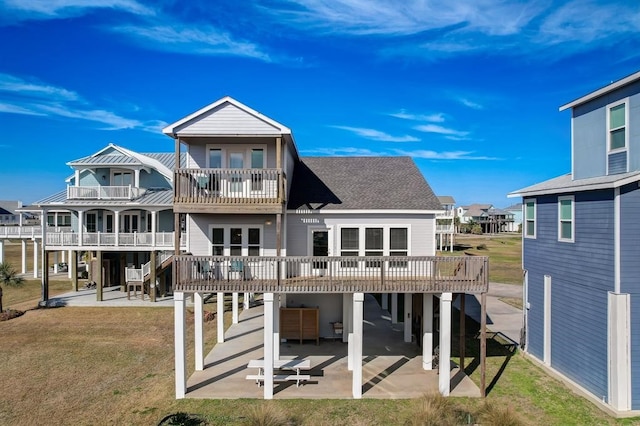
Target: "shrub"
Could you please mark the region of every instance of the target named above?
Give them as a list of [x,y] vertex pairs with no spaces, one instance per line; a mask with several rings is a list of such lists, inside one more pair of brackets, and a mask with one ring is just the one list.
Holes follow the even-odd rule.
[[514,411],[509,405],[502,406],[498,406],[488,403],[485,404],[479,412],[478,415],[479,423],[496,426],[523,426],[525,423],[518,413]]
[[457,414],[449,399],[444,397],[438,393],[431,393],[423,396],[415,413],[407,420],[406,425],[411,426],[446,426],[458,424]]
[[252,407],[248,412],[247,424],[251,426],[280,426],[288,424],[284,413],[271,404],[263,403]]
[[484,243],[479,245],[475,248],[478,250],[487,250],[487,248],[486,243],[485,245]]

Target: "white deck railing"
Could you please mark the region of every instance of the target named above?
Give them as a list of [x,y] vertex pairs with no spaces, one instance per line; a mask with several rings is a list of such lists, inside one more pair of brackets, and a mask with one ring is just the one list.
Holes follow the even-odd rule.
[[131,200],[138,197],[144,193],[144,189],[134,187],[130,186],[67,186],[67,199],[116,200]]
[[[154,233],[147,232],[141,233],[104,233],[98,232],[82,234],[82,245],[79,241],[79,233],[67,231],[69,232],[47,232],[46,237],[46,244],[51,247],[74,246],[116,247],[143,247],[174,248],[174,232],[156,232],[154,241]],[[181,243],[181,247],[185,246],[184,239]]]
[[446,225],[436,225],[436,233],[453,233],[454,231],[454,225],[452,224],[448,224]]

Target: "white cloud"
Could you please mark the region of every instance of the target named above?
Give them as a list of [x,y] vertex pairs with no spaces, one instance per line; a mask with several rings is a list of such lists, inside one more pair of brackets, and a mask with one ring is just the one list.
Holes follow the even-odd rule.
[[109,9],[118,10],[137,15],[154,15],[154,10],[134,0],[4,0],[2,6],[9,13],[16,15],[16,19],[52,19],[76,16],[79,16],[93,9]]
[[393,113],[388,114],[393,117],[401,119],[417,121],[434,122],[445,122],[445,113],[423,114],[413,114],[409,113],[404,110],[399,111],[401,112]]
[[219,56],[223,55],[255,58],[267,62],[273,61],[268,54],[262,51],[259,46],[253,43],[234,39],[230,34],[211,26],[198,26],[194,24],[174,23],[170,25],[156,25],[148,26],[132,25],[118,26],[109,29],[137,41],[145,47],[151,49],[190,54]]
[[409,156],[416,158],[435,160],[499,160],[499,158],[493,157],[472,155],[474,151],[459,151],[441,152],[429,150],[417,150],[411,151],[399,150],[395,150],[395,154]]
[[438,125],[432,124],[426,124],[424,125],[415,126],[414,129],[425,133],[434,133],[443,135],[448,136],[460,138],[465,138],[471,133],[467,131],[462,131]]
[[421,139],[408,135],[400,136],[393,136],[383,132],[374,129],[366,128],[351,127],[347,126],[340,126],[336,125],[331,127],[351,132],[361,137],[368,139],[377,141],[390,142],[417,142]]
[[75,92],[59,87],[33,80],[28,80],[8,74],[0,74],[0,113],[68,118],[99,123],[107,126],[102,130],[136,129],[146,131],[156,132],[165,123],[156,121],[143,121],[124,117],[114,112],[103,109],[96,108],[82,98]]
[[470,108],[473,109],[480,110],[484,108],[484,106],[476,102],[470,100],[466,98],[458,98],[459,102],[465,106]]

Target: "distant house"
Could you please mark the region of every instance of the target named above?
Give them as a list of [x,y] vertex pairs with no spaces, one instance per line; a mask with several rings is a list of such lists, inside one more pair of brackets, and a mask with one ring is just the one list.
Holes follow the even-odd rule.
[[455,199],[451,196],[437,196],[438,199],[441,204],[444,211],[436,215],[436,238],[438,245],[440,251],[445,250],[449,246],[449,251],[453,251],[455,228],[455,223],[454,223],[456,214],[455,203]]
[[15,225],[21,225],[21,220],[22,214],[18,211],[22,206],[22,201],[0,200],[0,226]]
[[522,224],[522,219],[523,215],[522,208],[522,203],[516,203],[512,205],[503,209],[513,215],[513,221],[508,224],[507,229],[508,232],[520,232],[520,228]]
[[522,197],[524,206],[523,243],[523,266],[526,272],[525,287],[526,308],[525,313],[526,352],[576,384],[592,398],[619,412],[640,410],[640,328],[638,321],[640,314],[640,266],[638,246],[640,239],[640,187],[640,71],[560,107],[560,111],[571,110],[572,173],[515,191],[510,196]]
[[508,211],[495,208],[490,204],[474,204],[467,206],[462,206],[458,207],[457,212],[460,224],[465,224],[474,223],[480,225],[483,233],[496,233],[509,231],[513,220],[513,214]]

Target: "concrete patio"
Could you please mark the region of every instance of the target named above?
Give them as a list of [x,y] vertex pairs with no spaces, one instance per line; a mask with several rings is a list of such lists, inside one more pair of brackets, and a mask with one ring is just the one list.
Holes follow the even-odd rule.
[[[418,397],[426,393],[438,391],[438,370],[425,371],[422,367],[421,349],[414,343],[404,343],[403,338],[403,323],[391,324],[388,312],[382,310],[373,296],[367,294],[364,304],[363,381],[362,398],[398,399]],[[263,358],[263,306],[257,306],[241,313],[239,323],[229,327],[225,334],[225,342],[217,344],[205,358],[205,369],[194,373],[187,381],[187,398],[233,399],[238,398],[263,398],[263,389],[257,386],[255,381],[245,379],[248,374],[256,374],[255,369],[247,369],[248,360]],[[274,399],[304,398],[315,399],[352,399],[352,374],[347,368],[347,344],[339,340],[322,339],[317,346],[313,341],[281,343],[281,359],[309,359],[311,363],[311,380],[298,387],[292,382],[277,383],[274,387]],[[451,375],[451,396],[480,397],[480,390],[465,374],[452,364]],[[205,324],[210,327],[216,324]]]

